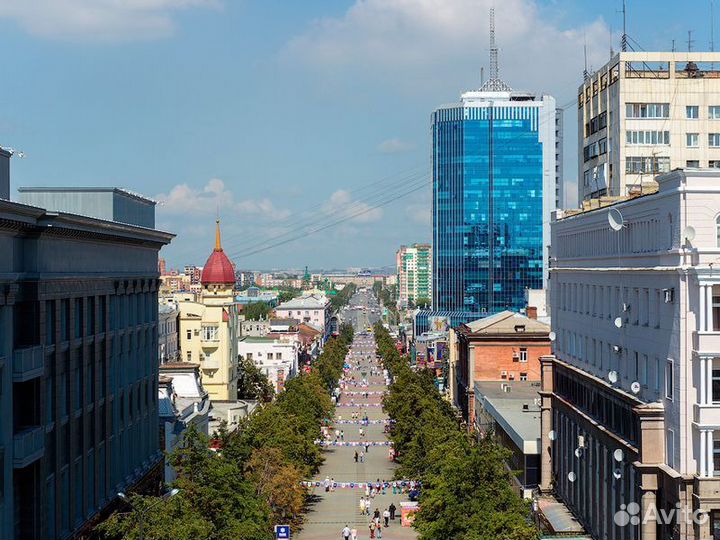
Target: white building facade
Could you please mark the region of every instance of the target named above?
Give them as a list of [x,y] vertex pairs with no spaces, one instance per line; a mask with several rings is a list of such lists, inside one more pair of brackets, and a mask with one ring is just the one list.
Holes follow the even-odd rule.
[[258,368],[265,374],[273,385],[277,393],[283,390],[285,381],[297,375],[298,371],[298,359],[300,348],[299,342],[293,339],[248,336],[238,339],[238,353],[240,357],[253,361]]
[[327,339],[330,331],[331,307],[329,300],[324,296],[320,295],[308,295],[293,299],[278,306],[275,311],[277,318],[293,319],[310,324],[319,329],[323,332],[323,336]]
[[578,158],[578,201],[604,195],[623,196],[634,190],[639,191],[653,184],[655,176],[677,168],[692,167],[720,167],[720,53],[700,52],[620,52],[583,82],[578,91],[578,146],[583,149]]
[[[720,259],[720,171],[689,169],[657,177],[660,191],[589,211],[560,214],[552,226],[551,269],[551,315],[555,335],[554,356],[543,358],[542,470],[541,489],[554,491],[573,511],[593,537],[612,540],[697,539],[716,538],[720,531],[720,273],[714,267]],[[677,514],[669,521],[621,525],[612,517],[630,503],[640,504],[642,515],[678,508],[696,516],[686,519]]]

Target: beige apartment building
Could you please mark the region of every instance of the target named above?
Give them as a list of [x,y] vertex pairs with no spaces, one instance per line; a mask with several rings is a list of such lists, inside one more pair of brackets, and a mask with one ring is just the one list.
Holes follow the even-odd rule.
[[605,195],[618,196],[645,189],[655,184],[654,177],[677,168],[694,167],[720,167],[720,53],[700,52],[620,52],[581,84],[578,91],[578,139],[580,148],[578,178],[578,201]]

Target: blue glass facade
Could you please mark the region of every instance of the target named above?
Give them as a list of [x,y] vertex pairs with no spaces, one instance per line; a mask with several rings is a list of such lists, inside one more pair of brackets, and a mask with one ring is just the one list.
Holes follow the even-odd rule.
[[495,101],[489,99],[436,110],[432,117],[433,164],[433,310],[490,314],[507,309],[517,311],[525,307],[525,288],[543,288],[543,145],[540,134],[540,118],[543,102]]

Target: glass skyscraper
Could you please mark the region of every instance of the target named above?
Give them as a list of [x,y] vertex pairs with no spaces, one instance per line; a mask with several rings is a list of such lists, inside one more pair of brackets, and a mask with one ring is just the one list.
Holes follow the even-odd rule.
[[474,317],[495,313],[506,309],[518,311],[525,307],[525,289],[542,289],[547,274],[546,247],[549,242],[550,213],[555,205],[555,136],[556,111],[554,98],[512,91],[500,81],[491,79],[478,91],[464,93],[459,103],[438,108],[432,115],[433,177],[433,312],[463,312]]

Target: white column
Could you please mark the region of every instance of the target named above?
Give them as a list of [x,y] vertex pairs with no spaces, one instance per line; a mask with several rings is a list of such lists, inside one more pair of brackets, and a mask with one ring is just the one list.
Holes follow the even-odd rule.
[[707,439],[707,477],[713,477],[714,473],[713,448],[713,430],[708,430],[706,435]]
[[706,365],[707,361],[707,357],[701,355],[699,358],[700,382],[700,398],[699,403],[703,405],[708,403],[707,396],[707,391],[708,387],[707,380],[707,370]]
[[702,429],[700,431],[699,460],[699,470],[698,472],[699,476],[703,477],[707,476],[707,472],[706,459],[707,458],[706,443],[707,439],[706,434],[707,434],[706,430]]
[[699,331],[705,331],[707,327],[706,322],[706,310],[705,306],[706,294],[706,286],[701,284],[699,287]]
[[714,326],[713,322],[712,301],[712,285],[707,285],[706,288],[706,331],[713,331]]

